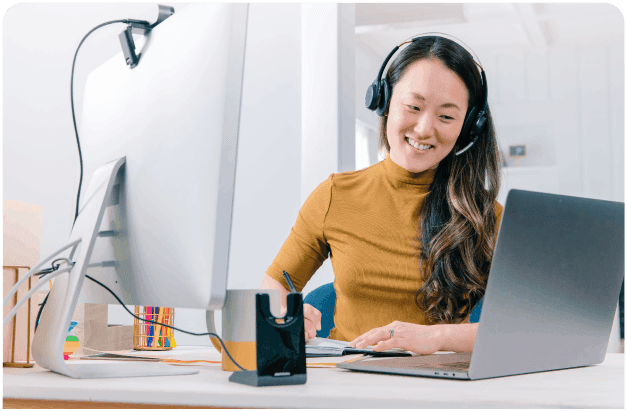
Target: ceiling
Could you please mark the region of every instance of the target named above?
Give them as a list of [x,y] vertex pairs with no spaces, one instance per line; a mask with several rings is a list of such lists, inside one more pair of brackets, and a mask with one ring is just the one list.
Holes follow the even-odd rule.
[[431,31],[447,33],[458,38],[473,49],[493,48],[523,48],[544,49],[586,43],[611,42],[622,42],[624,37],[624,22],[621,12],[614,5],[601,3],[551,3],[469,3],[464,4],[450,3],[419,4],[396,3],[389,4],[375,3],[356,3],[356,34],[359,42],[366,45],[383,58],[396,45],[417,34]]

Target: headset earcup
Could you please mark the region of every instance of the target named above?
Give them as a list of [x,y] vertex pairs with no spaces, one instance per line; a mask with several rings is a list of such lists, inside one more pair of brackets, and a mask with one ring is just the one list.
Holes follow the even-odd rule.
[[481,110],[477,116],[477,120],[476,118],[474,129],[475,127],[474,135],[476,136],[480,136],[487,122],[487,118],[484,110]]
[[376,80],[368,87],[365,100],[365,105],[367,109],[371,110],[375,110],[378,104],[379,96],[379,87]]
[[385,78],[380,81],[380,98],[378,106],[376,110],[377,115],[384,116],[387,110],[389,104],[390,96],[390,89],[387,81]]
[[462,147],[464,147],[470,142],[470,138],[469,134],[470,130],[474,125],[475,118],[477,113],[477,107],[473,106],[465,120],[462,129],[458,138],[457,144]]
[[461,148],[455,155],[459,155],[468,150],[477,140],[480,136],[487,122],[487,118],[485,110],[478,110],[475,106],[471,111],[463,126],[456,145]]

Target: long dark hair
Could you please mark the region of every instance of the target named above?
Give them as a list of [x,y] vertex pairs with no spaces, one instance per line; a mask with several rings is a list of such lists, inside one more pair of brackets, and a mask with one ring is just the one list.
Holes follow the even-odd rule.
[[[474,146],[459,156],[454,153],[463,148],[457,145],[439,164],[421,211],[420,225],[417,229],[417,238],[421,245],[418,251],[421,262],[423,284],[415,294],[415,303],[423,309],[428,320],[433,323],[459,323],[466,319],[474,307],[484,294],[496,239],[496,218],[494,206],[500,187],[500,157],[493,120],[488,107],[487,114],[487,123]],[[425,59],[438,59],[443,65],[457,74],[463,81],[469,92],[468,113],[481,97],[482,87],[480,72],[470,53],[460,45],[444,37],[431,36],[421,38],[404,49],[390,66],[386,75],[391,91],[412,63]],[[380,120],[379,147],[389,153],[390,147],[386,135],[387,113]],[[465,137],[459,136],[458,143]]]

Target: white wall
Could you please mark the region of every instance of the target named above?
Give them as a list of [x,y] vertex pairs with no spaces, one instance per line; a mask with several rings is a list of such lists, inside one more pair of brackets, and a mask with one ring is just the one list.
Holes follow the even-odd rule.
[[355,139],[355,169],[357,170],[365,168],[381,160],[378,150],[378,133],[375,128],[365,123],[359,119],[356,119],[356,123],[355,128],[356,132]]
[[[528,156],[520,160],[519,166],[504,170],[503,178],[504,186],[499,198],[504,200],[508,188],[517,188],[617,201],[624,201],[624,72],[622,44],[602,43],[593,45],[553,48],[543,52],[524,50],[480,54],[482,59],[490,62],[491,70],[486,70],[491,92],[489,100],[496,124],[499,143],[506,154],[508,145],[527,144]],[[516,166],[516,161],[509,159],[510,166]]]
[[356,118],[372,128],[373,129],[378,129],[378,115],[365,107],[365,97],[368,88],[376,78],[382,63],[385,56],[381,57],[358,37],[356,45],[355,84],[356,82]]

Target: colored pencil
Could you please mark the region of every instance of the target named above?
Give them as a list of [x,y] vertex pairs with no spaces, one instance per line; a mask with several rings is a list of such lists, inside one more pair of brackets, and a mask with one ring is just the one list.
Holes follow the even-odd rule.
[[[144,320],[143,327],[142,346],[146,346],[145,345],[147,341],[148,327],[147,329],[148,322],[147,324]],[[144,315],[143,318],[146,319],[147,313],[147,308],[145,305],[143,308]]]
[[[153,341],[153,347],[161,346],[163,345],[163,341],[161,336],[162,334],[162,328],[165,328],[160,325],[156,325],[155,328],[155,341]],[[164,307],[156,307],[156,313],[158,313],[157,320],[158,323],[162,323],[164,314],[163,315],[164,309]]]
[[[168,330],[169,334],[169,344],[172,348],[176,348],[176,343],[173,334],[173,330],[169,328]],[[168,324],[170,325],[174,325],[173,319],[174,315],[173,309],[169,309]]]
[[[160,335],[160,340],[161,344],[165,347],[169,347],[168,339],[167,337],[169,328],[162,325]],[[164,310],[163,321],[161,321],[165,324],[169,325],[169,321],[168,323],[169,317],[169,308],[163,307],[162,306],[162,310]]]
[[[148,323],[148,331],[147,336],[148,334],[147,341],[147,347],[150,347],[152,344],[152,338],[154,327],[152,323]],[[151,307],[147,307],[147,312],[146,316],[148,320],[153,320],[153,311],[152,313],[153,308]]]

